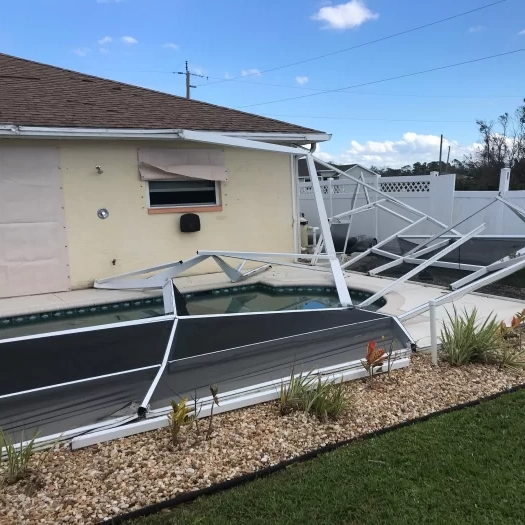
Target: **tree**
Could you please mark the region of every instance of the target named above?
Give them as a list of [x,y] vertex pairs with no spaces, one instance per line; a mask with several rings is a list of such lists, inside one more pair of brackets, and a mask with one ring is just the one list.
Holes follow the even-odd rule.
[[508,165],[512,171],[511,183],[512,189],[525,189],[525,99],[524,104],[518,107],[513,116],[506,112],[498,118],[496,122],[483,120],[478,120],[477,124],[482,140],[482,148],[466,157],[464,165],[473,182],[473,189],[486,190],[497,190],[499,186],[500,170]]
[[[515,111],[513,115],[504,112],[496,121],[476,120],[481,139],[482,148],[466,156],[463,160],[453,159],[448,172],[456,174],[456,190],[497,190],[499,186],[499,180],[501,169],[507,166],[512,169],[511,184],[511,189],[525,189],[525,98],[522,103]],[[431,171],[439,171],[439,161],[415,162],[412,166],[407,165],[397,169],[388,167],[380,168],[372,165],[372,170],[384,176],[428,175]]]

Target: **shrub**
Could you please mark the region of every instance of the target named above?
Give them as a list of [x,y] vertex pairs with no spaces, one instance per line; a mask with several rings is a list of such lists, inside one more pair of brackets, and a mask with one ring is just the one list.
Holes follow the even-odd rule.
[[442,352],[445,360],[451,365],[456,366],[479,362],[492,362],[495,354],[501,347],[503,341],[500,326],[495,315],[491,315],[482,322],[477,319],[479,313],[475,307],[470,314],[465,310],[460,315],[454,306],[453,316],[447,311],[448,323],[444,323],[440,336]]
[[307,402],[306,411],[311,414],[316,416],[320,421],[333,420],[338,419],[348,408],[350,400],[344,389],[343,382],[322,382],[320,376],[314,388],[310,389],[306,398]]
[[178,403],[173,400],[171,402],[172,410],[168,415],[172,443],[175,447],[178,444],[180,431],[183,426],[191,424],[194,420],[196,414],[193,414],[193,410],[187,407],[188,398],[182,398]]
[[294,375],[293,369],[288,385],[281,384],[280,399],[280,411],[283,416],[295,410],[299,411],[303,411],[315,416],[322,421],[339,418],[348,408],[350,403],[350,399],[345,390],[342,382],[328,381],[323,381],[320,376],[314,377],[311,373]]
[[20,444],[14,444],[4,433],[0,427],[0,458],[6,455],[6,471],[3,476],[3,480],[9,484],[13,484],[27,477],[31,472],[29,465],[31,459],[34,453],[34,447],[36,438],[38,433],[35,433],[30,441],[24,445],[24,438],[22,433]]
[[493,361],[503,367],[518,369],[525,368],[525,351],[523,347],[523,343],[522,338],[525,326],[525,308],[514,316],[509,327],[503,320],[500,325],[500,333],[502,337],[502,343],[499,348],[494,351],[492,357]]
[[376,344],[374,340],[371,340],[368,342],[366,355],[364,360],[360,360],[362,365],[368,373],[370,386],[372,383],[374,375],[381,371],[384,363],[387,358],[389,362],[389,372],[390,370],[390,362],[391,352],[388,357],[384,348],[380,349],[376,348]]
[[283,382],[281,385],[279,402],[281,415],[285,415],[294,410],[305,410],[304,402],[307,396],[309,390],[311,390],[313,386],[314,380],[311,375],[311,372],[304,375],[302,372],[296,376],[293,368],[287,386]]

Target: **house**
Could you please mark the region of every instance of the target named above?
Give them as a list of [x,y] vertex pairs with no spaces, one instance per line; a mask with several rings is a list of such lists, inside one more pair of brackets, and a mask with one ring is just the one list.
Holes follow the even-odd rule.
[[[304,145],[329,140],[331,135],[301,126],[5,55],[0,53],[0,297],[40,294],[90,287],[95,279],[194,256],[198,249],[299,253],[298,207],[296,185],[298,164],[285,153],[229,147],[232,137],[285,145]],[[181,232],[180,216],[191,213],[199,215],[201,231]],[[197,267],[201,272],[218,271],[213,262]],[[198,131],[199,141],[190,135]]]
[[[333,164],[335,168],[345,172],[354,177],[358,178],[362,175],[366,178],[375,177],[379,177],[379,174],[359,164],[351,164],[341,165]],[[327,168],[316,162],[316,170],[320,179],[325,180],[332,178],[336,179],[340,178],[339,174],[333,170]],[[309,182],[309,177],[308,168],[304,159],[299,159],[299,180],[303,182]]]

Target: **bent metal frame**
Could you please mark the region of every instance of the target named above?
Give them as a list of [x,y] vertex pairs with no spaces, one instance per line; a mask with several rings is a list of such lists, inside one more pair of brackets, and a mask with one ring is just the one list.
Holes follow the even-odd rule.
[[[359,359],[368,339],[384,336],[392,343],[399,358],[396,366],[407,366],[406,353],[412,339],[396,317],[353,307],[343,272],[330,235],[330,227],[311,152],[299,147],[289,147],[207,133],[180,130],[173,132],[173,139],[202,142],[289,154],[292,159],[307,156],[325,241],[326,253],[319,257],[329,263],[329,267],[315,270],[332,272],[341,307],[319,310],[226,314],[178,317],[172,278],[206,259],[212,258],[232,281],[236,282],[276,264],[307,268],[292,261],[310,257],[297,253],[267,253],[200,251],[192,259],[170,263],[96,281],[97,288],[162,288],[165,310],[163,316],[143,319],[0,339],[0,353],[5,363],[0,389],[0,423],[6,432],[17,434],[37,429],[42,431],[35,444],[45,447],[59,440],[83,439],[93,443],[166,425],[165,417],[152,421],[160,412],[165,413],[174,394],[188,396],[195,392],[200,400],[206,400],[207,385],[217,381],[221,382],[225,405],[237,408],[276,397],[280,383],[286,382],[293,364],[305,366],[325,379],[361,377]],[[260,262],[262,266],[244,272],[244,261]],[[241,264],[235,269],[224,258],[241,260]],[[27,371],[26,362],[33,362],[35,372]]]
[[[525,255],[505,260],[496,261],[487,265],[465,264],[439,260],[471,239],[485,239],[481,234],[487,225],[482,223],[467,233],[463,234],[454,229],[490,206],[501,202],[525,223],[525,209],[507,200],[502,192],[490,202],[467,217],[449,226],[393,197],[365,182],[363,178],[358,179],[328,163],[316,158],[315,162],[354,182],[356,186],[352,202],[352,209],[328,218],[329,224],[348,224],[343,251],[345,255],[351,231],[352,219],[355,215],[375,209],[397,217],[409,224],[340,266],[344,270],[373,253],[393,260],[370,270],[369,275],[377,275],[386,270],[405,263],[417,266],[361,303],[359,307],[368,306],[396,287],[431,265],[444,268],[464,270],[472,273],[450,284],[452,292],[439,297],[437,304],[444,304],[486,285],[497,281],[525,267]],[[410,238],[407,232],[426,221],[442,229],[434,235],[412,235],[414,239],[423,239],[407,252],[401,255],[382,249],[389,243],[397,239]],[[323,250],[327,251],[325,240],[325,229],[321,228],[322,232],[318,239],[311,264],[316,264]],[[426,303],[399,317],[402,321],[429,310],[429,305]],[[390,204],[416,215],[418,219],[412,219],[385,206],[386,202]],[[366,205],[355,207],[358,192],[362,186],[366,200]],[[525,236],[502,235],[497,238],[522,240],[525,247]],[[319,183],[311,178],[314,194]],[[369,191],[377,195],[375,202],[370,199]],[[441,250],[426,259],[420,257]]]

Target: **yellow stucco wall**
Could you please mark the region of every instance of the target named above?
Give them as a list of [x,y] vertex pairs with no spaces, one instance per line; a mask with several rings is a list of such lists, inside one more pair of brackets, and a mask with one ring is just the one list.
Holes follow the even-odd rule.
[[[211,147],[185,143],[177,145],[165,142],[85,141],[59,141],[63,179],[71,284],[71,288],[80,288],[92,285],[93,280],[153,265],[192,257],[198,249],[250,251],[294,252],[294,245],[290,157],[286,154],[225,147],[229,181],[221,184],[222,212],[200,212],[201,231],[197,233],[181,233],[179,229],[179,213],[148,215],[146,183],[138,178],[137,147]],[[216,272],[219,268],[211,261],[198,266],[193,273]],[[97,209],[108,208],[109,217],[103,221],[97,217]],[[101,165],[103,173],[99,176],[94,168]]]

